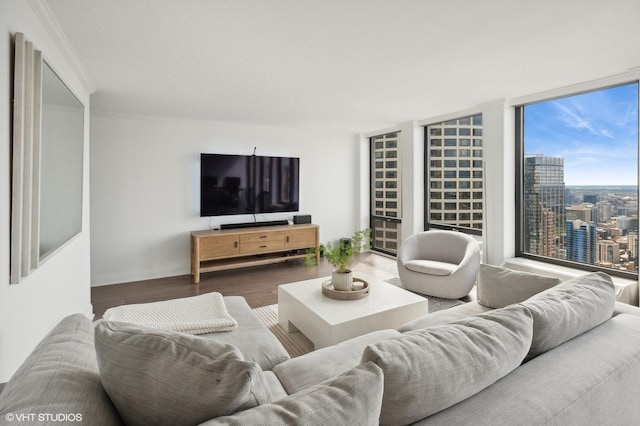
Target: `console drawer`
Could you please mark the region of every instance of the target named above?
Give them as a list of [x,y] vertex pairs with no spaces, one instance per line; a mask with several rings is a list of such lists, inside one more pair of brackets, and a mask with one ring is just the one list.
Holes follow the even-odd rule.
[[285,241],[285,233],[281,231],[262,231],[264,232],[249,233],[240,235],[240,241],[241,245],[249,243],[260,243],[276,241]]
[[250,254],[265,253],[284,250],[285,248],[285,244],[284,240],[277,240],[273,241],[267,241],[247,242],[241,241],[240,248],[240,254]]

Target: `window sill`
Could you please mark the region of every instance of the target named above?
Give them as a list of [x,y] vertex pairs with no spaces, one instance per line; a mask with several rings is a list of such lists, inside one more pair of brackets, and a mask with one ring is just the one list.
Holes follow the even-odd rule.
[[[517,257],[506,259],[503,266],[507,268],[544,275],[556,277],[562,280],[567,280],[585,274],[585,271],[538,261],[524,258]],[[638,306],[639,298],[639,286],[638,281],[619,277],[612,277],[615,287],[617,301],[635,306]]]

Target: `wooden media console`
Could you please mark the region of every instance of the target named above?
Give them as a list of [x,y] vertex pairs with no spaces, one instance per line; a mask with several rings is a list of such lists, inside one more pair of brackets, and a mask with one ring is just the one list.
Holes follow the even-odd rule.
[[200,273],[280,262],[293,259],[305,258],[307,249],[316,248],[316,263],[319,263],[319,226],[312,224],[292,225],[270,226],[219,230],[197,231],[191,232],[191,273],[194,283],[200,283]]

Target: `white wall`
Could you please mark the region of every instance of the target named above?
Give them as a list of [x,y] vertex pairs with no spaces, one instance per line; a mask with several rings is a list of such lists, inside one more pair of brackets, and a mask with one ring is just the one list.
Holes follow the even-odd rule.
[[10,215],[11,185],[10,180],[11,112],[13,36],[14,32],[23,32],[26,38],[42,51],[45,59],[67,84],[85,106],[85,165],[89,159],[89,95],[69,61],[33,10],[28,2],[15,0],[1,0],[0,5],[0,32],[3,41],[0,45],[0,100],[0,172],[0,223],[2,227],[0,234],[0,382],[7,381],[34,347],[59,320],[71,313],[91,313],[90,294],[89,181],[88,168],[84,172],[84,205],[83,232],[19,284],[9,285],[10,233]]
[[[201,230],[224,223],[254,221],[252,215],[199,218],[199,153],[251,154],[256,146],[258,155],[267,155],[300,157],[300,214],[312,214],[312,221],[320,226],[321,241],[325,241],[351,235],[358,227],[357,199],[358,177],[358,146],[356,136],[351,134],[208,122],[162,119],[92,113],[91,195],[92,237],[91,252],[92,282],[93,286],[154,278],[190,274],[190,231]],[[258,215],[257,220],[291,219],[293,213]]]

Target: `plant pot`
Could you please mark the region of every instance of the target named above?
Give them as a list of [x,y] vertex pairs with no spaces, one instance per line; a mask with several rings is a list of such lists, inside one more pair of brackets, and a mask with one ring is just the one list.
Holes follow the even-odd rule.
[[351,270],[349,270],[346,272],[338,272],[337,270],[333,270],[332,275],[332,284],[334,289],[342,291],[351,291],[353,284],[353,274]]

